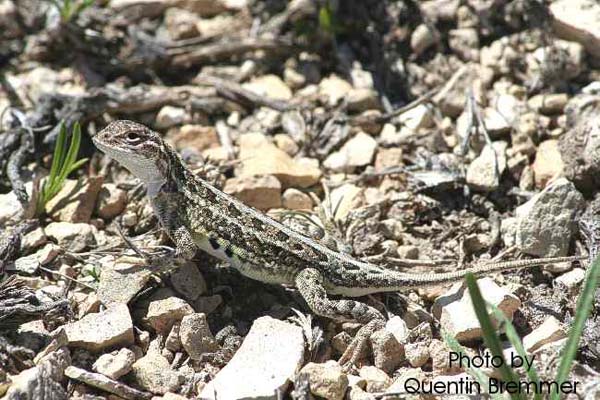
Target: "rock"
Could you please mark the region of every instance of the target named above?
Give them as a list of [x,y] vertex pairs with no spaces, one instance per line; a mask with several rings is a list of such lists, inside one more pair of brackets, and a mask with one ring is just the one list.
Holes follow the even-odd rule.
[[10,376],[11,383],[3,399],[8,400],[14,400],[67,399],[68,395],[59,382],[63,380],[65,370],[71,362],[68,350],[65,347],[51,353],[45,357],[34,367],[22,370],[18,375]]
[[173,136],[172,139],[173,144],[177,150],[193,149],[202,152],[208,149],[214,149],[219,148],[220,144],[216,129],[211,126],[196,125],[192,124],[188,124],[180,127]]
[[64,328],[68,338],[69,345],[73,347],[85,349],[92,352],[99,352],[117,346],[128,346],[133,344],[134,340],[132,320],[128,308],[125,304],[119,304],[99,313],[89,314],[77,321],[64,325]]
[[169,128],[174,126],[183,124],[188,121],[189,117],[185,109],[183,108],[166,105],[161,108],[157,114],[156,119],[156,127],[162,129]]
[[22,236],[21,244],[21,248],[22,252],[27,253],[32,251],[36,249],[47,242],[47,237],[42,227],[39,227]]
[[216,310],[223,302],[222,296],[218,294],[210,296],[202,296],[197,299],[193,303],[193,308],[199,313],[209,314]]
[[68,366],[65,371],[66,376],[72,379],[83,382],[88,385],[116,395],[121,398],[129,400],[144,399],[148,400],[153,396],[149,393],[143,392],[128,386],[120,382],[111,379],[101,374],[90,372],[74,366]]
[[[600,117],[597,117],[598,107],[590,107],[592,112],[591,115],[576,115],[576,119],[581,122],[576,123],[574,127],[566,132],[560,140],[559,147],[564,165],[564,173],[567,178],[575,184],[578,189],[587,193],[594,192],[600,183]],[[579,100],[585,104],[598,103],[600,99],[594,97],[590,98],[587,96]],[[568,109],[573,108],[577,109],[580,108],[585,109],[585,106],[579,107],[577,105],[578,101],[573,100],[573,106],[569,105]]]
[[382,148],[378,149],[374,165],[377,171],[381,171],[385,169],[390,168],[398,167],[403,165],[403,159],[402,161],[403,152],[401,148],[397,148]]
[[289,134],[276,134],[273,139],[278,148],[279,148],[288,154],[288,155],[293,156],[299,151],[299,147]]
[[349,112],[361,112],[372,109],[377,109],[381,108],[377,92],[372,89],[351,89],[346,97],[347,106]]
[[[463,369],[456,363],[450,363],[449,354],[452,351],[445,342],[438,339],[432,339],[429,344],[429,353],[432,360],[431,366],[434,373],[440,374],[443,373],[455,373],[460,371]],[[473,351],[467,351],[467,355],[471,356],[475,354]]]
[[201,399],[235,399],[248,398],[277,399],[277,391],[285,392],[290,380],[293,380],[302,364],[304,355],[304,337],[301,327],[267,317],[262,317],[255,320],[249,332],[241,346],[227,365],[221,369],[214,379],[205,386],[200,395]]
[[178,297],[170,296],[165,292],[157,292],[150,299],[145,319],[154,330],[160,333],[167,334],[175,323],[181,321],[184,316],[194,314],[193,308],[186,302]]
[[516,209],[517,222],[516,243],[519,249],[524,253],[542,257],[566,256],[568,251],[571,238],[576,229],[576,217],[585,205],[583,196],[578,192],[573,184],[563,177],[549,184],[542,192],[537,194],[527,202]]
[[4,39],[18,38],[22,34],[22,30],[19,23],[19,11],[12,0],[2,0],[0,3],[0,36]]
[[276,75],[264,75],[259,77],[254,78],[250,82],[243,84],[244,88],[262,97],[283,100],[290,100],[292,97],[292,90]]
[[321,176],[321,172],[318,166],[307,165],[299,160],[294,160],[287,154],[269,142],[265,136],[261,134],[253,133],[241,135],[239,143],[240,145],[240,152],[239,157],[243,162],[243,167],[241,173],[241,177],[247,177],[259,175],[274,175],[281,183],[284,188],[291,187],[298,187],[305,188],[313,185],[317,183]]
[[439,41],[439,33],[430,26],[425,24],[421,24],[416,27],[411,36],[410,44],[414,54],[418,56],[431,46],[435,44]]
[[97,229],[92,225],[84,223],[52,222],[46,226],[45,231],[48,237],[55,240],[58,245],[72,252],[80,252],[96,243],[95,237],[97,233]]
[[337,75],[333,74],[328,77],[321,80],[319,84],[319,96],[323,99],[322,102],[330,106],[335,106],[341,100],[345,98],[352,89],[352,85],[348,82],[340,78]]
[[387,388],[391,385],[392,381],[388,375],[383,371],[373,366],[365,366],[360,369],[359,373],[360,377],[366,380],[366,391],[370,393],[384,392]]
[[411,245],[400,245],[402,246],[398,246],[397,253],[400,258],[407,259],[418,259],[419,257],[419,249],[417,246]]
[[112,379],[118,379],[130,372],[135,360],[135,354],[129,348],[122,348],[115,352],[104,354],[99,357],[93,365],[93,370],[106,376]]
[[480,46],[478,33],[476,29],[472,28],[464,28],[460,29],[453,29],[448,32],[448,42],[451,49],[462,59],[468,61],[479,61],[480,56],[479,49]]
[[297,189],[292,188],[288,188],[283,194],[282,199],[283,207],[290,210],[311,210],[313,205],[311,197],[307,194]]
[[389,393],[392,399],[394,399],[394,394],[406,392],[406,386],[410,387],[411,382],[422,382],[426,380],[426,376],[424,372],[420,369],[412,368],[400,368],[395,374],[396,377],[393,383],[387,388],[386,393]]
[[552,24],[553,29],[557,36],[565,40],[574,41],[581,43],[589,53],[596,57],[600,57],[600,4],[593,0],[559,0],[550,4],[550,9],[553,15]]
[[363,132],[360,132],[345,143],[340,150],[330,154],[325,160],[323,164],[325,167],[334,171],[352,171],[354,168],[368,165],[372,162],[377,146],[376,140],[372,137]]
[[385,326],[385,330],[393,334],[397,341],[402,344],[407,342],[408,336],[410,332],[405,322],[400,316],[394,316],[387,321]]
[[486,145],[476,159],[472,161],[468,168],[466,178],[467,183],[476,190],[487,191],[492,191],[497,189],[500,183],[500,179],[506,168],[507,163],[506,158],[506,150],[509,143],[502,141],[496,141],[492,146]]
[[[432,310],[435,317],[440,319],[441,326],[457,340],[460,342],[464,342],[481,338],[482,332],[480,325],[474,310],[470,295],[461,283],[456,283],[448,292],[436,299]],[[508,319],[512,319],[513,313],[520,307],[521,303],[519,299],[515,296],[496,284],[491,278],[483,278],[478,280],[478,284],[485,301],[491,303],[497,307],[505,314]],[[489,317],[494,321],[493,315]]]
[[200,360],[205,353],[213,353],[220,347],[210,331],[206,318],[206,314],[198,313],[193,314],[187,315],[182,318],[179,332],[182,345],[192,360]]
[[544,323],[523,338],[523,345],[527,352],[531,353],[543,346],[543,345],[563,339],[567,337],[566,333],[561,324],[554,316],[549,316]]
[[186,262],[170,274],[171,283],[176,291],[185,297],[188,301],[193,302],[200,296],[206,293],[207,289],[206,283],[196,264],[192,262]]
[[422,367],[430,358],[429,349],[426,343],[422,342],[418,342],[416,343],[409,343],[405,344],[404,348],[405,352],[405,356],[410,365],[416,368]]
[[[4,224],[10,220],[17,217],[24,209],[13,191],[5,194],[0,194],[0,224]],[[31,190],[32,184],[26,184],[26,190],[29,195],[31,194]]]
[[401,363],[404,358],[403,346],[399,343],[394,335],[385,329],[381,329],[373,333],[370,338],[372,351],[374,356],[374,363],[377,368],[390,373],[394,371],[397,366]]
[[97,294],[100,301],[107,306],[111,304],[127,304],[146,284],[152,275],[151,270],[139,267],[145,262],[138,258],[124,256],[113,262],[105,262],[101,270],[99,284]]
[[483,114],[484,122],[487,130],[490,135],[493,139],[501,137],[504,134],[509,132],[512,128],[511,124],[504,115],[500,113],[497,109],[489,107],[484,109]]
[[141,387],[155,394],[164,394],[168,392],[176,392],[184,381],[184,376],[180,373],[172,369],[169,362],[166,358],[156,351],[152,350],[133,364],[131,374],[135,382]]
[[98,195],[98,200],[95,208],[97,215],[104,219],[111,219],[121,214],[125,209],[127,201],[127,194],[124,190],[120,189],[113,183],[107,183],[102,185]]
[[547,140],[539,144],[537,151],[535,160],[532,165],[535,179],[536,187],[540,188],[544,188],[549,181],[561,173],[562,173],[564,166],[558,144],[558,140]]
[[568,95],[564,93],[558,94],[542,94],[536,95],[529,99],[528,102],[529,107],[535,110],[544,114],[554,114],[561,113],[565,107],[569,99]]
[[555,280],[556,284],[564,285],[568,290],[572,290],[578,288],[578,285],[584,280],[585,276],[585,270],[581,268],[574,268],[574,269],[559,276]]
[[18,258],[14,264],[16,270],[23,273],[31,275],[35,273],[40,266],[48,264],[55,259],[55,257],[61,253],[61,248],[53,243],[50,243],[35,253],[27,256]]
[[50,199],[45,206],[46,211],[54,220],[73,223],[88,223],[93,212],[95,204],[103,182],[103,177],[91,177],[84,180],[66,180],[63,186],[56,196]]
[[339,400],[343,399],[347,388],[349,384],[348,377],[342,371],[342,367],[336,362],[332,360],[321,364],[311,362],[305,365],[299,373],[301,375],[306,375],[309,382],[310,391],[313,395],[332,400]]
[[169,33],[170,38],[174,40],[186,39],[195,37],[200,35],[197,25],[198,18],[195,14],[185,10],[173,7],[166,10],[164,20],[167,29]]
[[414,132],[418,131],[420,129],[431,127],[434,122],[433,112],[430,106],[422,104],[408,110],[393,119],[393,122],[401,126],[405,129]]
[[282,204],[281,201],[281,184],[276,177],[269,175],[261,175],[263,176],[251,177],[230,178],[226,182],[223,191],[235,197],[247,205],[254,207],[261,210],[268,210],[272,208],[280,208]]
[[344,221],[349,213],[351,211],[361,205],[363,201],[362,195],[363,189],[351,183],[347,183],[332,190],[330,195],[331,199],[331,204],[337,204],[337,211],[334,217],[337,220]]

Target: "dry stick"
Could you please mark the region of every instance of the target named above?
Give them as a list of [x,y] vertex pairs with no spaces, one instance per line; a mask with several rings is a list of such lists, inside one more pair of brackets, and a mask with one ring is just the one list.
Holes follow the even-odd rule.
[[234,41],[230,39],[223,41],[199,47],[184,54],[174,54],[170,52],[173,56],[171,62],[173,66],[180,67],[190,67],[197,64],[212,62],[228,58],[235,55],[241,55],[248,52],[258,50],[280,50],[291,46],[290,42],[278,39],[258,38],[248,38]]
[[195,81],[200,84],[212,86],[216,89],[218,94],[227,99],[245,106],[250,105],[254,107],[259,106],[265,106],[281,112],[288,111],[297,107],[285,101],[262,96],[244,88],[236,82],[228,81],[214,76],[200,75]]

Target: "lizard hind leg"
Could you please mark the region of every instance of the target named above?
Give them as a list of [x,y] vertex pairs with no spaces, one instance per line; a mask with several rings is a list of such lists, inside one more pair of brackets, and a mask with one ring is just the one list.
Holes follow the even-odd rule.
[[345,299],[338,300],[330,299],[327,295],[323,282],[323,277],[319,271],[311,268],[307,268],[298,273],[295,278],[295,284],[301,294],[308,304],[312,311],[318,315],[341,321],[355,320],[363,325],[338,362],[347,370],[354,365],[365,351],[368,340],[372,333],[381,328],[385,325],[385,318],[378,310],[361,302]]

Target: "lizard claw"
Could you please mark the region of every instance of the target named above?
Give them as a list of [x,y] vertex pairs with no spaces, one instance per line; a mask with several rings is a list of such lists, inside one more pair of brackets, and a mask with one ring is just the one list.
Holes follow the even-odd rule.
[[352,368],[356,366],[358,361],[366,355],[368,346],[367,346],[370,336],[376,331],[384,327],[385,325],[385,321],[377,319],[371,321],[359,329],[355,336],[338,361],[344,372],[349,372]]

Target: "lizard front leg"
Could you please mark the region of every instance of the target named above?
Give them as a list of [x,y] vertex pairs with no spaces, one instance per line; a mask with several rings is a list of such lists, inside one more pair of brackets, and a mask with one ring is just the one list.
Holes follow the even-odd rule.
[[363,303],[357,301],[344,299],[340,300],[333,300],[328,297],[323,283],[323,277],[319,271],[311,268],[307,268],[298,273],[295,278],[295,285],[312,310],[318,315],[341,321],[354,320],[364,325],[359,330],[355,337],[338,362],[347,369],[356,364],[363,351],[371,334],[385,325],[385,318],[378,310]]
[[175,253],[169,257],[176,258],[182,258],[189,260],[193,258],[198,248],[194,241],[191,233],[182,219],[181,214],[181,202],[176,200],[177,193],[160,192],[152,200],[152,204],[161,225],[167,234],[175,244]]

